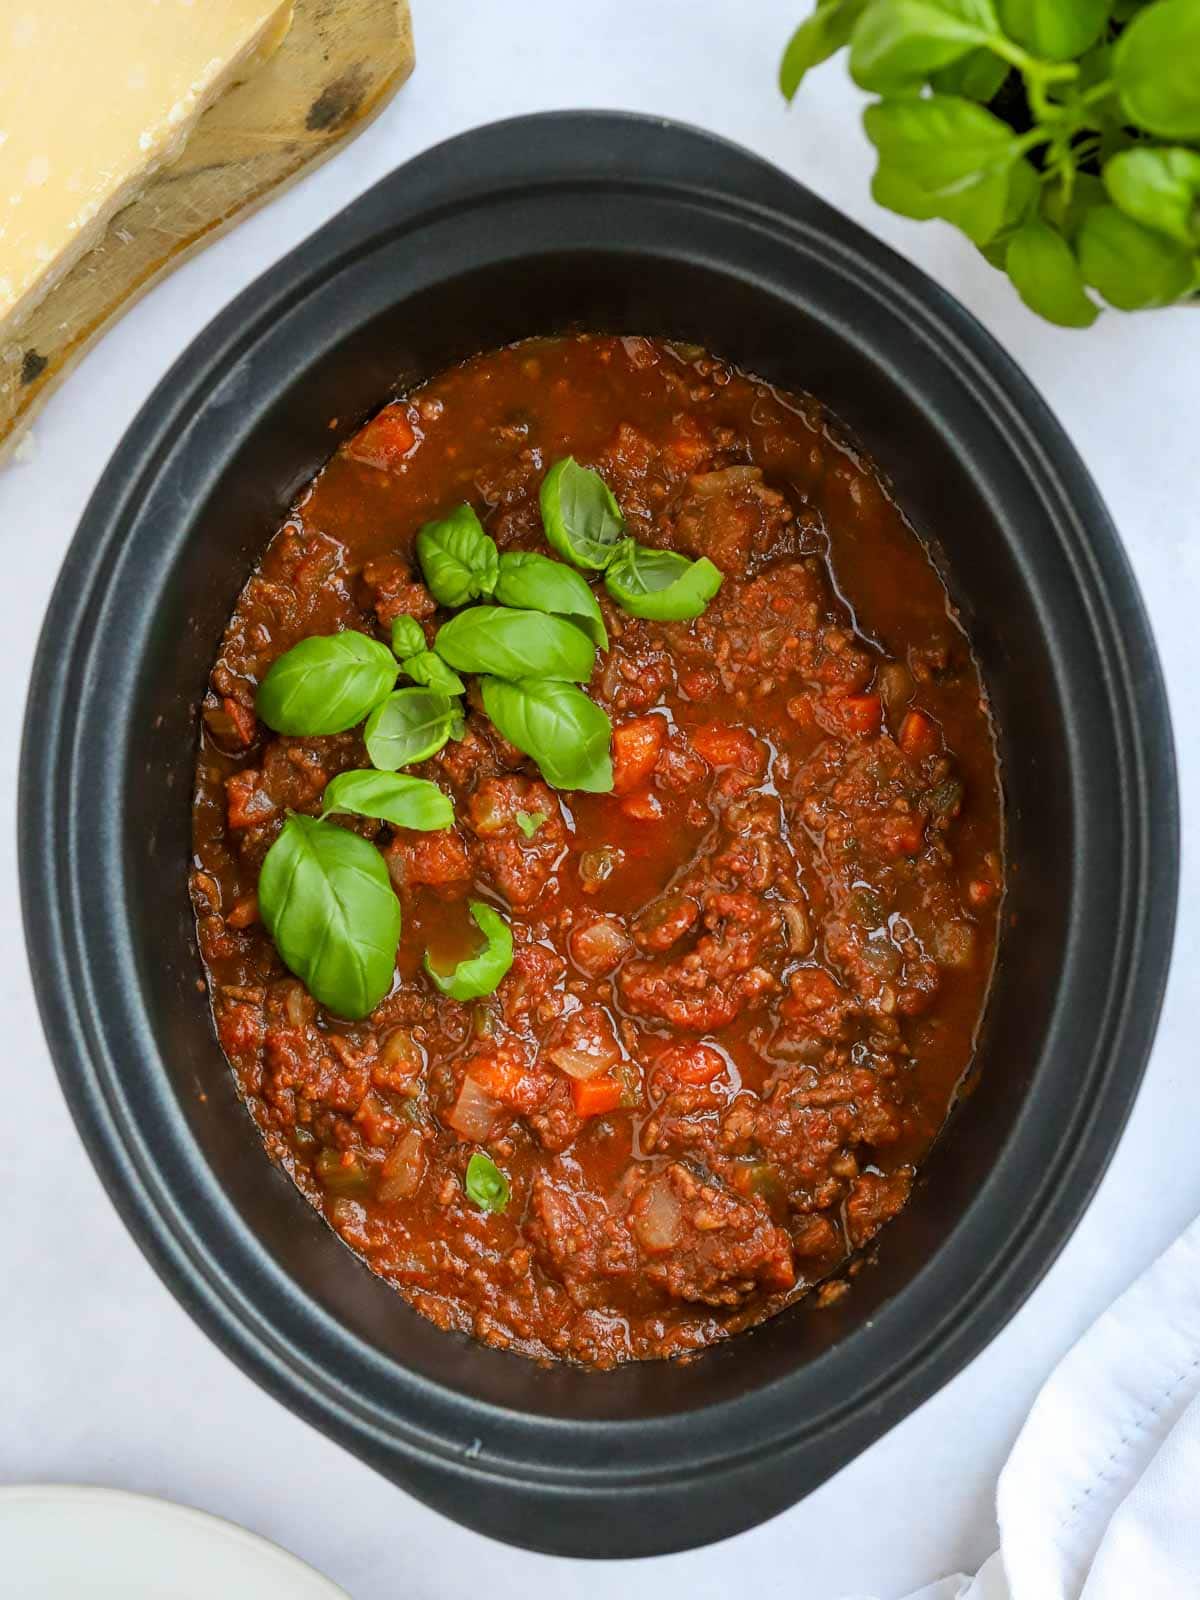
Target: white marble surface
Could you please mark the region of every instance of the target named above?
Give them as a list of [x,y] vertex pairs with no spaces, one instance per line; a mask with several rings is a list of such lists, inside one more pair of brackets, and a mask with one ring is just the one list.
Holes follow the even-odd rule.
[[1186,820],[1200,824],[1200,713],[1194,664],[1200,584],[1196,443],[1200,418],[1200,310],[1105,318],[1087,335],[1056,331],[1027,313],[1000,279],[948,228],[908,223],[871,205],[868,154],[843,66],[823,68],[789,114],[773,87],[777,57],[804,0],[571,0],[414,0],[419,67],[400,97],[356,144],[161,285],[103,340],[41,417],[33,459],[0,474],[0,548],[14,578],[0,588],[0,622],[11,676],[0,709],[0,994],[6,1031],[0,1175],[0,1481],[86,1481],[163,1494],[238,1520],[312,1561],[360,1600],[456,1595],[485,1582],[488,1595],[565,1600],[721,1600],[731,1589],[825,1600],[858,1591],[893,1597],[946,1570],[975,1567],[995,1545],[994,1479],[1037,1386],[1084,1326],[1200,1209],[1200,1063],[1189,1013],[1200,955],[1200,867],[1186,851],[1181,921],[1168,1001],[1145,1085],[1114,1162],[1083,1223],[1040,1288],[991,1347],[937,1396],[801,1505],[766,1526],[716,1548],[652,1562],[598,1565],[542,1558],[491,1544],[426,1511],[289,1414],[236,1371],[180,1310],[126,1235],[83,1154],[49,1066],[22,954],[12,834],[22,698],[42,610],[86,499],[123,430],[170,361],[235,292],[385,171],[442,138],[499,116],[552,107],[630,107],[710,126],[782,165],[923,266],[969,305],[1040,385],[1097,478],[1126,541],[1153,619],[1173,700]]

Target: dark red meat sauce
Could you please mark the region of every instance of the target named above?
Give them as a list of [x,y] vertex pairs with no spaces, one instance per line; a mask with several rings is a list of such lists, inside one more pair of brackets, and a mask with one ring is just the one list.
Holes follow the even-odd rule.
[[[384,410],[334,456],[275,537],[236,605],[205,701],[197,780],[192,888],[218,1035],[268,1150],[356,1253],[435,1323],[526,1354],[600,1365],[690,1352],[773,1313],[828,1276],[900,1209],[968,1066],[989,980],[1002,884],[1000,797],[992,732],[977,670],[933,566],[872,468],[808,398],[782,393],[692,348],[638,338],[579,337],[533,341],[470,360]],[[413,835],[359,818],[354,825],[383,852],[404,909],[395,988],[364,1023],[326,1014],[284,968],[256,916],[256,874],[289,809],[316,815],[328,779],[367,760],[358,732],[323,738],[274,737],[254,718],[254,691],[273,659],[305,635],[353,627],[385,639],[396,614],[417,617],[431,640],[439,616],[409,553],[416,528],[469,499],[501,548],[544,548],[536,499],[545,469],[568,452],[606,477],[639,539],[714,560],[726,582],[701,619],[667,624],[633,620],[600,596],[612,642],[588,687],[614,721],[615,793],[559,794],[473,709],[465,736],[418,769],[454,796],[454,831]],[[492,899],[514,925],[515,963],[493,997],[465,1005],[439,995],[420,970],[425,948],[447,965],[474,948],[467,896]],[[625,1103],[581,1117],[572,1095],[571,1050],[607,1055]],[[482,1146],[511,1178],[506,1213],[479,1211],[463,1192],[466,1163]],[[549,816],[531,839],[515,823],[517,810]]]

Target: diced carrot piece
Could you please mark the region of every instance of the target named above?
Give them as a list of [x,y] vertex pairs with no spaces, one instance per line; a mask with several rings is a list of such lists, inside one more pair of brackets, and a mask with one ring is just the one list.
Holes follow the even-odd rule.
[[756,739],[744,728],[721,723],[710,723],[692,730],[690,739],[693,749],[712,767],[732,766],[753,777],[761,777],[766,767],[766,752]]
[[855,736],[868,737],[878,733],[882,724],[882,703],[879,695],[874,693],[840,695],[838,702],[840,721],[847,732]]
[[242,930],[259,921],[260,914],[257,894],[252,892],[237,900],[226,918],[226,925],[236,930]]
[[622,1085],[614,1078],[606,1076],[586,1080],[572,1079],[572,1095],[576,1114],[583,1119],[613,1111],[620,1106],[622,1097]]
[[227,818],[229,828],[234,829],[258,825],[270,819],[276,812],[277,808],[268,793],[257,786],[261,775],[256,769],[247,769],[232,775],[226,780]]
[[257,732],[257,720],[254,711],[229,697],[224,697],[222,704],[222,708],[230,720],[234,733],[241,744],[247,746],[253,742]]
[[495,1100],[508,1102],[519,1093],[526,1074],[526,1068],[522,1062],[505,1053],[499,1053],[495,1056],[472,1062],[468,1074],[484,1092]]
[[669,1048],[660,1055],[656,1067],[656,1076],[660,1074],[681,1083],[696,1085],[706,1084],[722,1074],[726,1068],[726,1061],[719,1051],[709,1045],[697,1042],[677,1045]]
[[981,908],[989,904],[998,892],[998,885],[989,878],[980,878],[971,881],[967,887],[967,897],[972,906]]
[[901,723],[898,740],[900,748],[912,759],[918,761],[937,753],[940,743],[936,724],[920,710],[908,710]]
[[617,727],[613,734],[613,792],[619,795],[627,794],[647,783],[653,772],[664,742],[667,726],[665,719],[656,715],[634,718]]
[[405,403],[395,403],[385,408],[354,437],[347,446],[346,453],[353,459],[385,470],[396,466],[411,454],[419,441],[419,434],[410,415],[410,409]]
[[630,795],[623,801],[622,810],[624,814],[636,820],[654,821],[661,819],[663,812],[662,805],[652,790],[646,789]]

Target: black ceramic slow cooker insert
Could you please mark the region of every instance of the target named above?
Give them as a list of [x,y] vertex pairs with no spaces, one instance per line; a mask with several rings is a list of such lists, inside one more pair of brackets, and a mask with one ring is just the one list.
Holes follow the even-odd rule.
[[[124,1218],[168,1285],[227,1352],[283,1402],[431,1506],[497,1538],[565,1555],[628,1556],[689,1548],[748,1527],[794,1503],[944,1383],[1003,1326],[1071,1233],[1115,1145],[1142,1074],[1166,976],[1177,879],[1177,809],[1167,708],[1147,621],[1110,521],[1074,450],[1028,382],[968,314],[929,280],[783,175],[744,152],[693,130],[620,114],[553,114],[480,129],[432,150],[381,182],[244,292],[184,353],[130,428],[94,494],[57,586],[34,671],[21,765],[20,852],[27,935],[43,1019],[65,1092],[94,1161]],[[198,704],[232,603],[292,498],[338,444],[387,398],[474,351],[572,327],[679,337],[827,403],[891,477],[899,501],[934,552],[979,655],[998,725],[1006,793],[1009,889],[994,987],[978,1044],[978,1083],[931,1154],[909,1206],[879,1237],[876,1261],[833,1308],[798,1307],[688,1363],[633,1365],[607,1373],[541,1366],[434,1328],[351,1255],[264,1154],[217,1043],[203,993],[186,878]]]

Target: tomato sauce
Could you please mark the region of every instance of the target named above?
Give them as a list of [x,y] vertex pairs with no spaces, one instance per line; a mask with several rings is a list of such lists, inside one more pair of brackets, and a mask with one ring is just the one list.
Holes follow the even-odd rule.
[[[268,1150],[353,1250],[432,1321],[536,1358],[560,1357],[598,1366],[690,1352],[768,1316],[827,1279],[898,1211],[967,1071],[990,977],[1003,879],[1000,791],[993,734],[978,670],[934,567],[873,466],[809,397],[782,392],[696,349],[652,339],[581,336],[529,341],[463,362],[382,411],[336,453],[276,534],[234,609],[204,706],[195,800],[193,895],[218,1036]],[[289,810],[315,816],[331,777],[367,763],[360,731],[315,738],[273,736],[254,715],[255,691],[273,660],[303,637],[353,627],[386,641],[396,616],[413,616],[431,640],[440,615],[412,555],[416,529],[467,500],[501,549],[545,549],[537,492],[548,467],[568,453],[603,475],[639,541],[712,560],[726,577],[703,616],[684,623],[635,620],[597,590],[610,638],[587,688],[614,722],[612,794],[558,792],[489,725],[472,686],[465,734],[415,770],[454,798],[452,830],[416,834],[361,818],[341,819],[381,850],[404,911],[394,988],[366,1020],[329,1015],[283,966],[258,917],[257,873]],[[422,971],[424,953],[448,966],[477,947],[468,898],[490,901],[513,926],[514,964],[493,995],[467,1004],[442,996]],[[506,1209],[483,1211],[465,1190],[466,1164],[482,1149],[509,1180]]]

